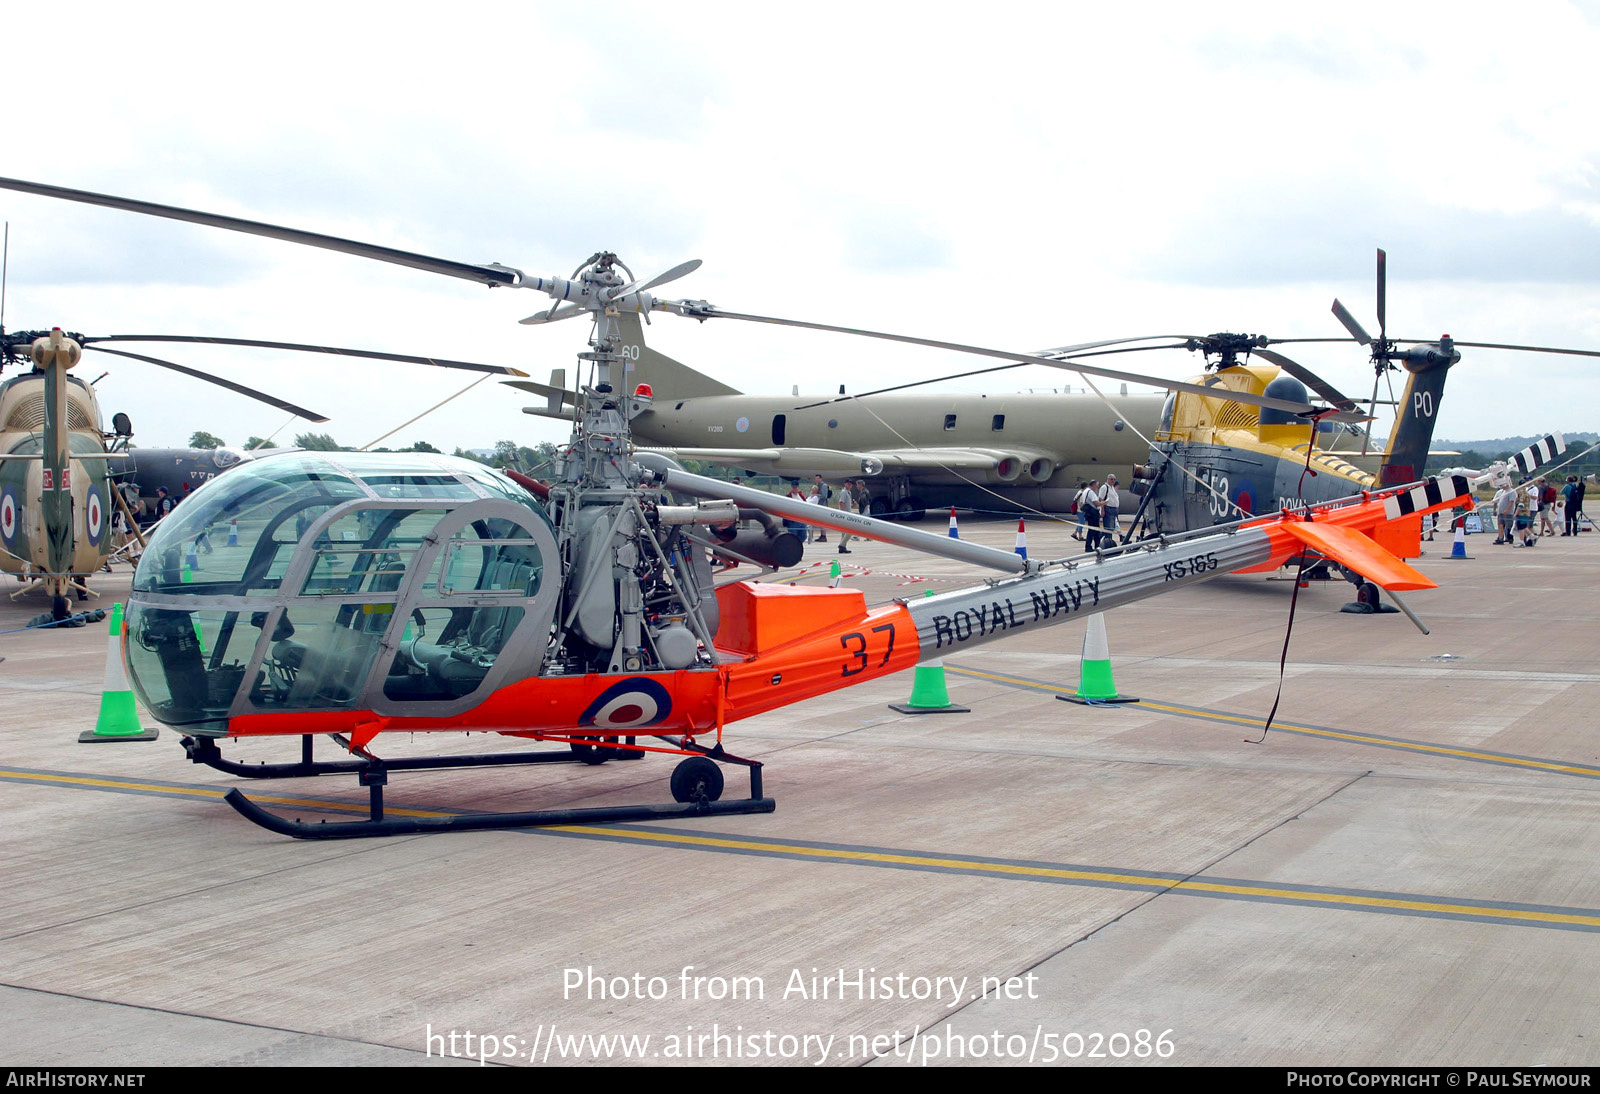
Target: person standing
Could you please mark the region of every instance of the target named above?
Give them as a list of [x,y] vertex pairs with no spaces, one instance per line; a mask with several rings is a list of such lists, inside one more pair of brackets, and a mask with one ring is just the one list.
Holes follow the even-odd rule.
[[1115,474],[1108,474],[1104,484],[1099,493],[1102,541],[1108,541],[1107,545],[1116,545],[1116,533],[1120,530],[1119,519],[1120,497],[1117,488],[1117,480]]
[[[852,513],[858,512],[859,506],[856,500],[855,485],[850,480],[846,480],[841,488],[838,509],[843,512]],[[846,545],[852,537],[852,533],[843,530],[840,535],[838,553],[851,553]]]
[[[814,490],[817,503],[825,507],[830,503],[831,491],[820,473],[814,476]],[[816,532],[816,542],[823,543],[827,542],[826,529],[818,528]]]
[[1539,524],[1537,535],[1542,536],[1556,534],[1552,519],[1553,510],[1557,497],[1556,490],[1549,483],[1547,477],[1540,477],[1537,483],[1539,490],[1539,505],[1538,510]]
[[1086,537],[1087,521],[1085,510],[1088,504],[1086,493],[1087,484],[1080,479],[1072,505],[1072,511],[1077,519],[1076,526],[1072,536],[1074,540],[1084,541]]
[[1508,483],[1497,492],[1493,501],[1493,509],[1498,527],[1495,544],[1508,543],[1514,545],[1515,517],[1517,502],[1517,491]]
[[1080,503],[1080,510],[1085,520],[1086,529],[1085,536],[1085,552],[1096,550],[1100,542],[1100,518],[1099,485],[1097,480],[1091,479],[1085,487]]
[[[801,538],[803,542],[808,541],[809,537],[809,526],[798,520],[791,518],[786,518],[784,522],[786,531],[790,532]],[[798,479],[793,479],[786,497],[792,501],[805,502],[808,498],[799,483]]]
[[1578,475],[1569,475],[1562,490],[1562,494],[1565,500],[1565,515],[1563,535],[1578,535],[1582,504],[1586,486]]

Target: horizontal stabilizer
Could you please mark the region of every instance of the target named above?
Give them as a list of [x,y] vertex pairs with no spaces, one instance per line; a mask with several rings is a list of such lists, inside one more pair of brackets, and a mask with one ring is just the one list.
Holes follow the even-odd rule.
[[1389,520],[1397,520],[1405,516],[1446,508],[1453,508],[1458,503],[1464,500],[1471,504],[1471,484],[1467,476],[1458,475],[1447,478],[1429,478],[1414,488],[1403,491],[1385,499],[1385,514]]
[[1527,475],[1552,460],[1567,449],[1562,433],[1552,433],[1513,456],[1510,462],[1514,464],[1522,474]]
[[1386,590],[1401,591],[1435,588],[1437,584],[1363,534],[1346,527],[1326,523],[1289,521],[1278,526],[1326,556],[1359,573]]
[[501,381],[505,385],[550,399],[563,402],[567,405],[575,405],[575,396],[572,392],[533,381],[520,381]]

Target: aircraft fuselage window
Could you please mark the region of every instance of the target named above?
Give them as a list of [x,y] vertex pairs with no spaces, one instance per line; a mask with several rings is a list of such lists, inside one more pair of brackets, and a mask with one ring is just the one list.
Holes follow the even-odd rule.
[[948,414],[944,416],[944,430],[951,431],[956,428],[957,414]]

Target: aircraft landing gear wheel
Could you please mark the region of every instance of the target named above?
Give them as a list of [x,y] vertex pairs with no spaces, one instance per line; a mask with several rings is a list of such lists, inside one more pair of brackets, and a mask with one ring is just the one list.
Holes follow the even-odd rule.
[[896,515],[901,520],[909,522],[919,522],[923,520],[926,514],[924,505],[920,497],[909,497],[901,500],[896,507]]
[[885,519],[890,515],[890,507],[887,499],[880,497],[873,497],[869,499],[868,510],[868,515],[874,518]]
[[724,779],[720,767],[713,761],[699,755],[684,760],[674,770],[670,779],[671,792],[675,801],[682,803],[701,801],[709,802],[719,800],[724,786]]
[[611,749],[598,747],[594,744],[574,742],[569,742],[569,748],[581,763],[592,766],[597,766],[606,762],[613,754]]
[[1371,582],[1364,582],[1357,589],[1357,603],[1364,605],[1371,611],[1375,612],[1379,610],[1381,604],[1379,587]]

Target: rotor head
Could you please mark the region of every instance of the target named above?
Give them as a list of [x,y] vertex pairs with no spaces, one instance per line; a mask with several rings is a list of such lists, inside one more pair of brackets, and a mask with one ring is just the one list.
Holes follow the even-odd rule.
[[36,368],[44,370],[54,365],[59,365],[66,370],[73,367],[81,360],[82,348],[80,343],[57,327],[52,329],[49,333],[39,337],[31,344],[31,356]]

